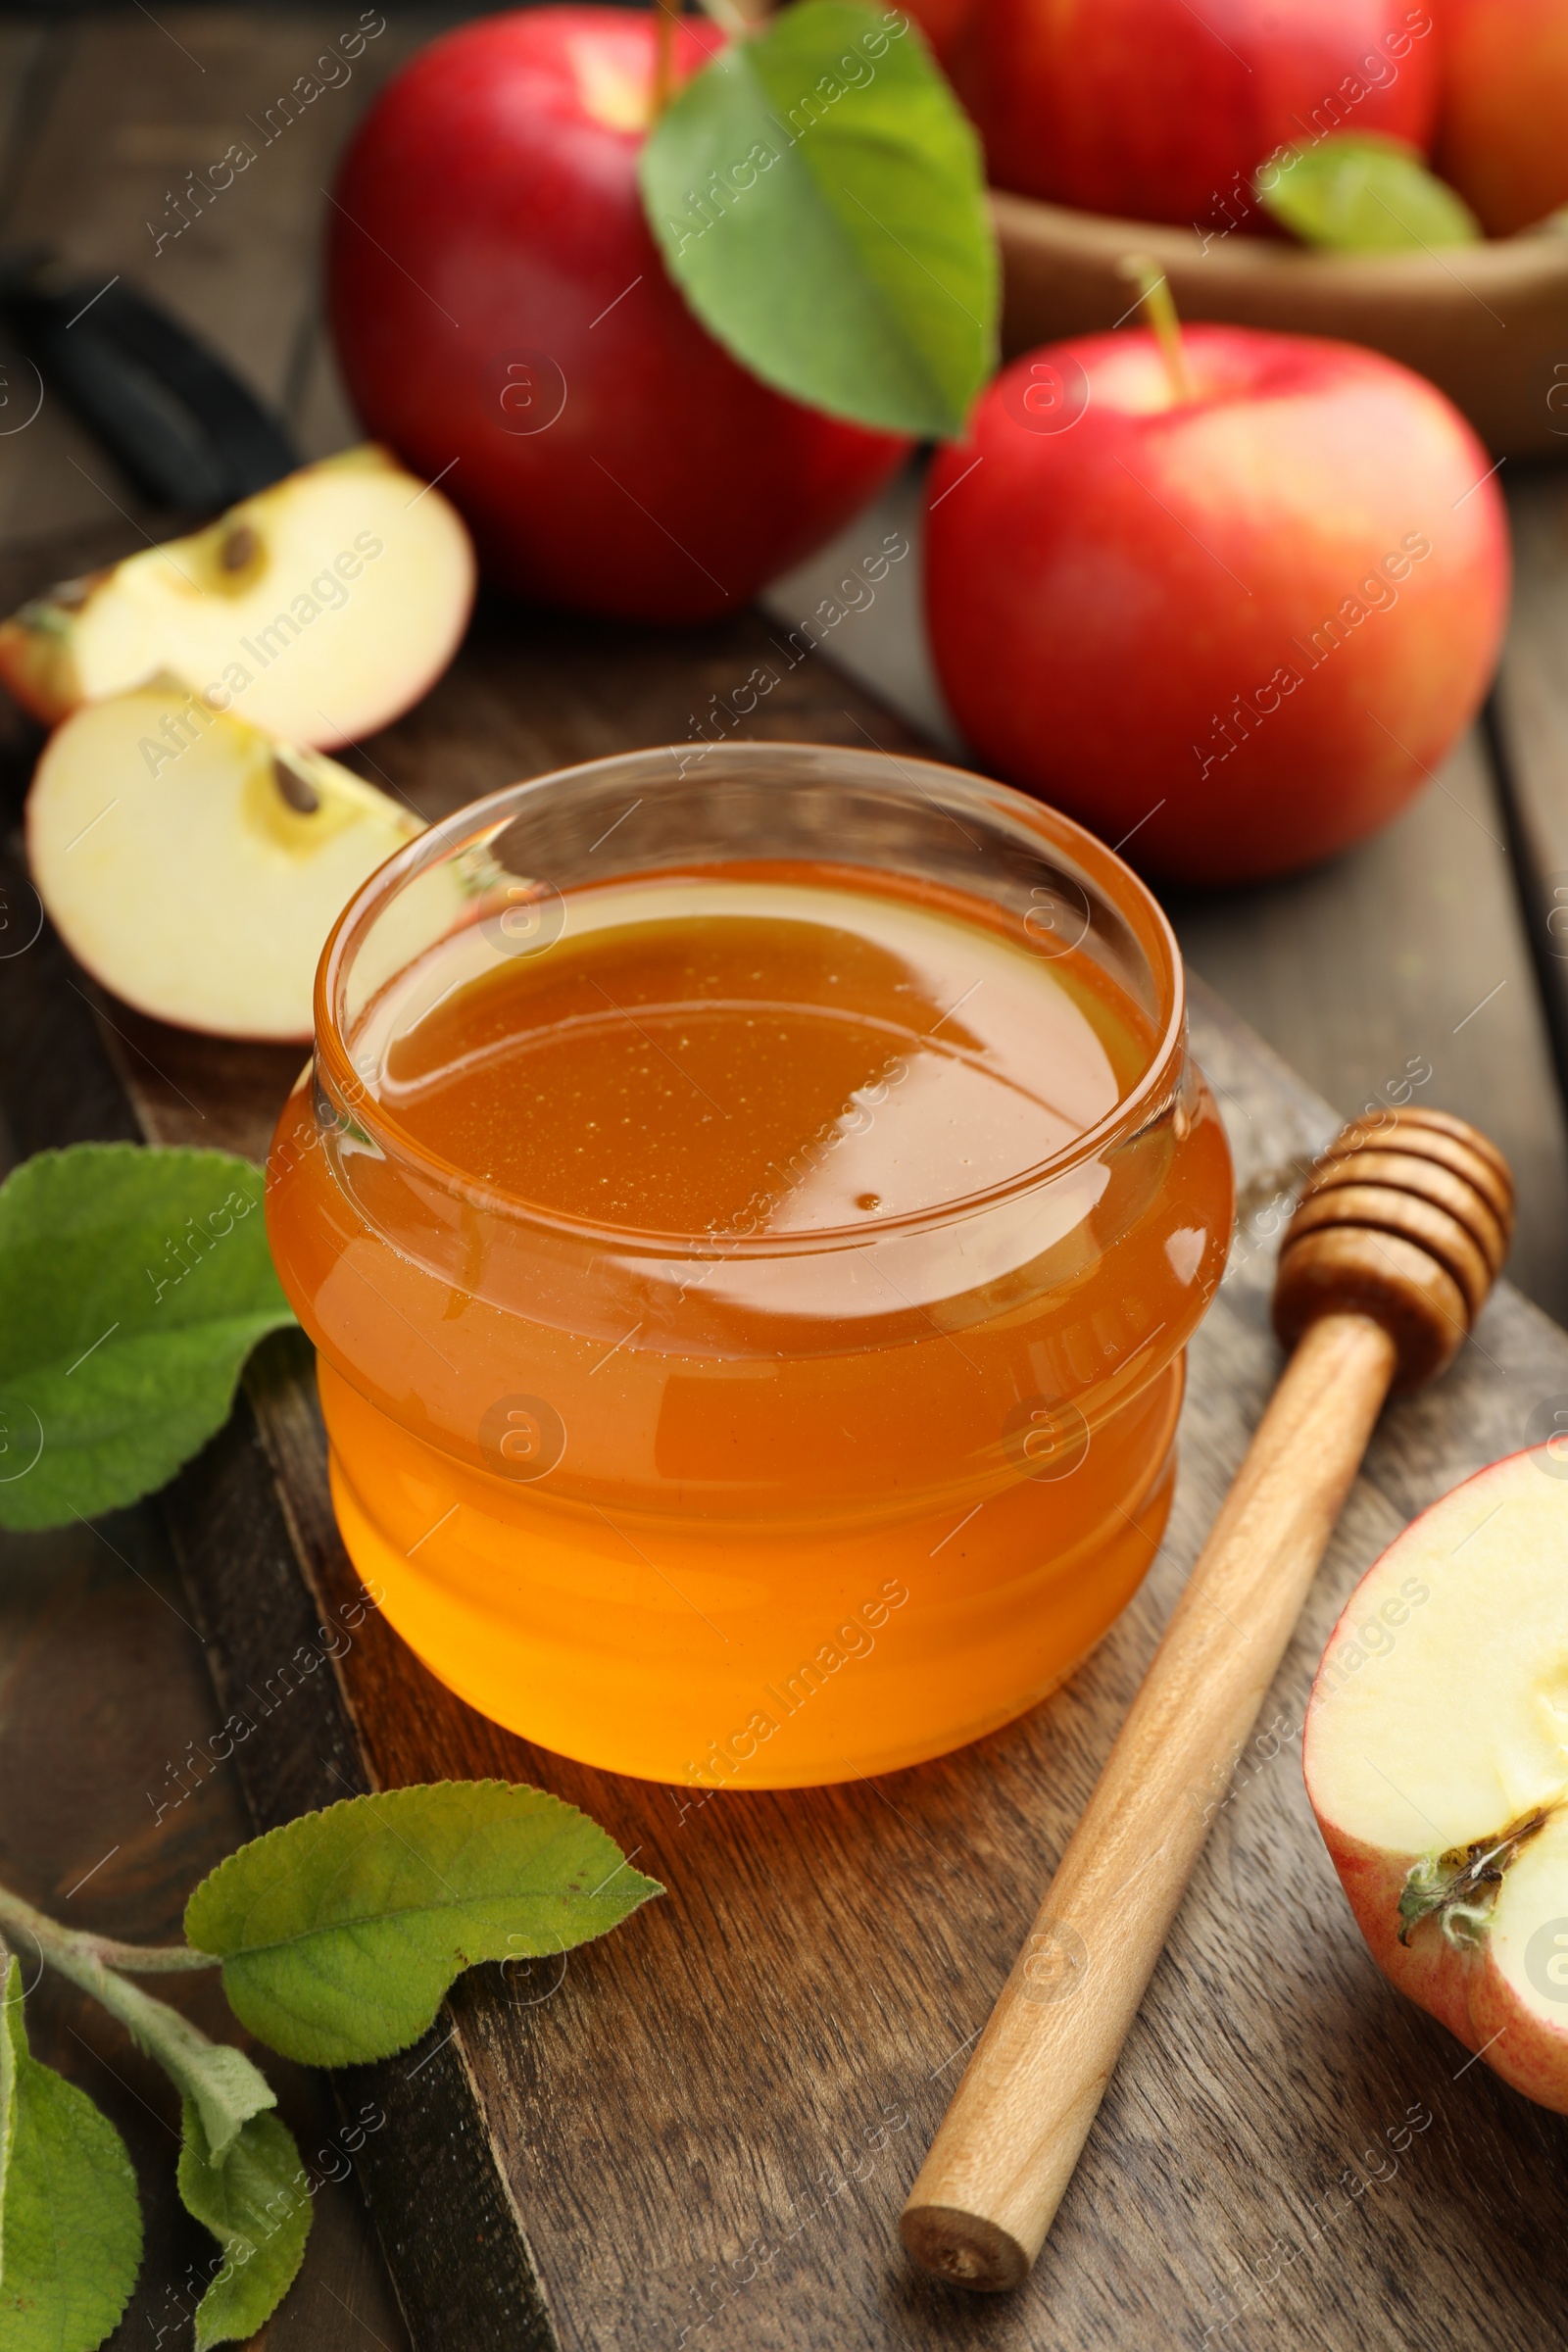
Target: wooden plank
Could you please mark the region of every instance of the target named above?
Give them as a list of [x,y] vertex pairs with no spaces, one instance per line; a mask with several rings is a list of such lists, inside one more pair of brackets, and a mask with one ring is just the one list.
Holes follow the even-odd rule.
[[1568,1092],[1568,678],[1564,674],[1563,647],[1568,634],[1568,481],[1559,469],[1517,468],[1508,487],[1515,559],[1515,594],[1508,635],[1494,701],[1494,741],[1503,781],[1528,928],[1560,1084]]
[[40,25],[12,22],[0,26],[0,207],[4,206],[22,172],[37,107],[60,53],[61,44]]
[[[52,1913],[134,1940],[175,1937],[186,1894],[251,1829],[238,1773],[209,1750],[224,1720],[159,1512],[144,1508],[40,1536],[0,1535],[0,1881]],[[214,2241],[183,2213],[174,2185],[179,2101],[164,2076],[91,2001],[50,1977],[28,1996],[28,2032],[36,2053],[84,2087],[122,2131],[136,2170],[147,2237],[142,2272],[110,2352],[140,2352],[148,2342],[189,2340],[190,2281],[211,2276]],[[341,2125],[321,2080],[260,2049],[236,2027],[215,1981],[189,1978],[159,1988],[212,2035],[242,2041],[262,2061],[316,2184],[315,2227],[299,2284],[268,2334],[273,2352],[317,2352],[340,2339],[344,2309],[393,2352],[407,2344],[407,2334],[337,2134]],[[0,966],[0,1066],[11,1136],[24,1152],[48,1142],[132,1138],[136,1124],[96,1039],[88,1006],[65,985],[71,968],[47,936],[24,953],[24,976]],[[13,910],[25,901],[15,869],[0,862],[0,896]],[[36,999],[51,1003],[51,1054],[29,1010]],[[18,1947],[30,1984],[37,1967],[24,1940]]]
[[1413,1101],[1438,1102],[1472,1119],[1508,1152],[1519,1185],[1520,1220],[1510,1271],[1517,1285],[1554,1316],[1568,1320],[1568,1136],[1530,949],[1522,927],[1506,821],[1478,733],[1463,742],[1422,796],[1387,830],[1328,865],[1260,889],[1221,894],[1163,893],[1187,957],[1304,1078],[1348,1115],[1414,1087]]
[[351,406],[340,375],[324,322],[316,321],[303,348],[297,379],[298,389],[288,407],[288,422],[302,457],[313,461],[332,454],[364,438],[363,429]]
[[[60,58],[0,220],[8,247],[47,243],[88,283],[130,278],[214,346],[259,393],[281,408],[298,403],[318,336],[317,256],[324,199],[339,149],[376,86],[435,26],[426,16],[399,17],[354,60],[342,56],[339,37],[354,30],[359,10],[316,8],[294,12],[204,8],[95,14],[57,31]],[[140,500],[97,445],[52,398],[26,433],[0,441],[0,545],[113,518],[114,509],[140,516]],[[278,103],[303,77],[320,93],[291,117]],[[228,186],[212,170],[234,150]]]
[[[1450,1378],[1386,1416],[1036,2277],[1015,2298],[976,2306],[909,2275],[897,2246],[895,2217],[962,2051],[993,1998],[1267,1392],[1276,1364],[1265,1309],[1277,1200],[1333,1123],[1327,1107],[1201,992],[1194,1037],[1227,1105],[1245,1210],[1234,1267],[1194,1346],[1177,1510],[1153,1574],[1094,1659],[1050,1704],[967,1752],[916,1770],[830,1790],[689,1797],[579,1768],[502,1734],[440,1690],[370,1611],[329,1686],[323,1675],[244,1746],[247,1793],[265,1820],[350,1786],[489,1771],[534,1780],[586,1806],[670,1892],[537,1987],[483,1970],[465,1980],[427,2042],[374,2077],[399,2103],[369,2172],[381,2233],[420,2348],[711,2346],[748,2352],[881,2352],[884,2347],[1320,2343],[1351,2352],[1555,2342],[1568,2270],[1555,2205],[1568,2124],[1529,2107],[1385,1985],[1364,1951],[1308,1816],[1294,1750],[1312,1665],[1352,1580],[1409,1514],[1478,1463],[1516,1446],[1536,1401],[1568,1391],[1568,1339],[1505,1287]],[[486,615],[451,676],[420,710],[368,748],[376,768],[432,812],[518,773],[637,742],[680,739],[690,712],[751,666],[764,624],[750,617],[683,641],[540,621],[521,636],[514,614]],[[238,1685],[358,1591],[332,1525],[315,1397],[285,1343],[256,1364],[244,1413],[175,1487],[168,1505],[220,1673]],[[261,1147],[292,1070],[288,1057],[219,1050],[113,1009],[108,1042],[149,1135]],[[900,722],[815,662],[763,705],[772,732],[901,744]],[[1383,2185],[1348,2197],[1343,2184],[1412,2108],[1428,2119]],[[39,987],[33,1014],[46,1025],[60,992]]]

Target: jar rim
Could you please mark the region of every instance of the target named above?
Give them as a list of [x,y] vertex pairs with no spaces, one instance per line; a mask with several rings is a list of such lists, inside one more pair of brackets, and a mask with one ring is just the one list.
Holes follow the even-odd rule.
[[1150,888],[1114,852],[1063,812],[1013,788],[942,761],[830,745],[765,739],[721,746],[727,770],[795,768],[802,783],[830,761],[835,780],[893,792],[899,780],[922,802],[1008,823],[1079,868],[1130,928],[1149,970],[1161,1016],[1146,1069],[1111,1110],[1056,1152],[990,1187],[877,1221],[782,1233],[672,1233],[577,1217],[483,1182],[429,1149],[385,1112],[354,1065],[341,1022],[347,982],[357,951],[381,910],[417,876],[471,846],[488,841],[546,798],[619,774],[651,791],[683,780],[680,747],[622,753],[547,771],[468,802],[407,842],[364,882],[341,911],[322,950],[314,986],[314,1067],[351,1111],[354,1124],[391,1159],[477,1207],[570,1239],[646,1256],[800,1255],[846,1248],[954,1224],[1056,1182],[1139,1132],[1157,1111],[1179,1075],[1186,1038],[1186,976],[1174,929]]

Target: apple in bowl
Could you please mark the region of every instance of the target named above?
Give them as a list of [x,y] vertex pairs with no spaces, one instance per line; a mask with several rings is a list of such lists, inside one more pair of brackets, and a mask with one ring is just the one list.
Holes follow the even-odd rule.
[[1568,2113],[1568,1449],[1559,1437],[1493,1465],[1446,1494],[1397,1538],[1358,1585],[1326,1648],[1313,1688],[1302,1750],[1307,1791],[1329,1853],[1374,1958],[1386,1976],[1515,2087],[1541,2104]]
[[1437,168],[1470,203],[1490,235],[1503,238],[1532,225],[1568,202],[1568,0],[1443,0],[1441,15],[1442,94]]
[[1430,140],[1436,101],[1437,45],[1428,9],[1398,0],[984,0],[955,69],[984,137],[991,176],[1003,188],[1125,219],[1178,222],[1220,231],[1256,222],[1253,172],[1280,148],[1340,132],[1379,132],[1424,149]]

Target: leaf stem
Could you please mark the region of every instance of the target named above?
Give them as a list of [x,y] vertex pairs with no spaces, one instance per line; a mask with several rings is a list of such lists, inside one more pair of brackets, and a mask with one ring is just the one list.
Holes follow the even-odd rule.
[[180,2081],[190,2058],[211,2047],[208,2038],[175,2011],[112,1971],[96,1953],[75,1949],[63,1937],[52,1945],[44,1944],[45,1957],[56,1970],[95,1999],[128,2031],[134,2039]]
[[220,1965],[219,1956],[200,1951],[187,1944],[157,1946],[130,1945],[103,1936],[66,1929],[6,1888],[0,1887],[0,1928],[17,1928],[32,1937],[45,1958],[71,1976],[75,1965],[92,1964],[135,1974],[151,1974],[211,1968]]
[[1187,367],[1179,318],[1167,276],[1152,256],[1145,254],[1128,254],[1118,263],[1118,273],[1138,288],[1145,317],[1156,339],[1174,403],[1184,404],[1196,398],[1195,388]]
[[182,1970],[218,1964],[216,1957],[185,1946],[141,1947],[68,1930],[11,1892],[0,1887],[0,1926],[8,1938],[20,1932],[34,1938],[45,1961],[113,2015],[197,2107],[215,2161],[220,2160],[248,2117],[275,2104],[275,2096],[253,2063],[237,2047],[213,2041],[177,2010],[129,1982],[111,1962],[141,1969]]

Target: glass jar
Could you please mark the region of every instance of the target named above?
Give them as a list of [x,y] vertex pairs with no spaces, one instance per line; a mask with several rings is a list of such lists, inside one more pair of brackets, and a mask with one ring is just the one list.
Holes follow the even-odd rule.
[[[1093,1648],[1140,1583],[1160,1541],[1171,1497],[1185,1346],[1224,1269],[1233,1207],[1229,1153],[1211,1097],[1187,1052],[1182,968],[1172,932],[1147,889],[1110,852],[1063,816],[1006,788],[941,765],[821,747],[741,744],[610,759],[514,787],[461,810],[398,852],[344,910],[318,968],[314,1063],[281,1116],[269,1168],[268,1224],[283,1286],[318,1349],[336,1515],[352,1560],[413,1650],[471,1705],[533,1741],[607,1769],[694,1787],[811,1785],[888,1771],[967,1743],[1036,1704]],[[991,976],[990,1012],[920,1011],[745,1215],[668,1231],[525,1195],[410,1122],[392,1073],[460,985],[527,983],[627,906],[784,906],[804,875],[872,940],[936,923]],[[973,1152],[962,1115],[920,1132],[928,1195],[888,1200],[845,1172],[911,1167],[908,1140],[943,1087],[979,1089]],[[1069,1021],[1102,1092],[1040,1155],[1056,1028]],[[650,996],[625,1016],[673,1068],[683,1048]],[[983,1160],[996,1104],[1020,1104],[1016,1165]],[[709,1088],[712,1136],[745,1138]],[[441,1081],[462,1112],[461,1054]],[[539,1145],[578,1147],[559,1121]]]

